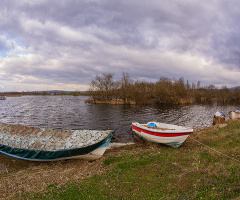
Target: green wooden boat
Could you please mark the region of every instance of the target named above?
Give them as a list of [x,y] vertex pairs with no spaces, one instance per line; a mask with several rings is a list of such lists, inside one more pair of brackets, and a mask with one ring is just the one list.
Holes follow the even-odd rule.
[[114,130],[60,130],[45,128],[41,128],[17,125],[13,125],[2,123],[0,125],[0,152],[7,155],[17,158],[29,160],[34,161],[51,161],[56,160],[77,158],[78,159],[85,159],[92,160],[100,158],[104,153],[110,143],[111,139],[115,132]]

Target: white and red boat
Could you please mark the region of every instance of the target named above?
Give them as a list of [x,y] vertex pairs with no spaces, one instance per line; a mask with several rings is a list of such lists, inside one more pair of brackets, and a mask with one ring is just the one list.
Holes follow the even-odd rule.
[[187,138],[192,132],[193,134],[193,129],[191,128],[184,127],[175,125],[162,123],[156,122],[150,122],[146,124],[140,124],[137,122],[133,122],[132,125],[132,131],[142,138],[143,138],[152,142],[165,144],[176,148],[180,146]]
[[229,114],[229,118],[232,119],[240,119],[240,110],[236,110],[234,111],[230,111]]

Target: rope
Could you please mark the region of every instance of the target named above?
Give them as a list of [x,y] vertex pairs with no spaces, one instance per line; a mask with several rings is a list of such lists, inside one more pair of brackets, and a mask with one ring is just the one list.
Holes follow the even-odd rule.
[[238,162],[240,162],[240,160],[238,160],[225,154],[210,147],[200,142],[195,139],[194,139],[189,136],[190,139],[193,140],[198,143],[214,151],[227,157]]

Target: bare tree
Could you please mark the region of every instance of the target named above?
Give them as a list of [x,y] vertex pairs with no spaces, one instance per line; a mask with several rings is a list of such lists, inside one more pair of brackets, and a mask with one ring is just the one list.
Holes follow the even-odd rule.
[[96,97],[101,98],[105,100],[110,100],[111,98],[112,93],[117,89],[117,82],[115,82],[113,78],[114,74],[112,73],[104,73],[101,75],[96,75],[94,79],[94,80],[91,81],[90,86],[90,92],[91,92],[93,97]]
[[122,77],[120,83],[120,96],[124,101],[124,103],[127,103],[132,94],[132,89],[134,81],[133,80],[127,72],[123,72],[122,75]]
[[197,83],[197,89],[200,89],[201,87],[201,82],[199,80]]

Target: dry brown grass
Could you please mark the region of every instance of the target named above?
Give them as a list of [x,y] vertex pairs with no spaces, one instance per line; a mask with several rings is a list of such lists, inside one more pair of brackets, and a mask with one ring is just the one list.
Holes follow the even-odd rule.
[[[42,192],[46,191],[46,186],[56,184],[60,186],[65,184],[69,182],[75,182],[80,183],[82,179],[101,173],[114,167],[110,165],[108,166],[103,165],[104,160],[110,157],[116,156],[120,156],[128,151],[128,147],[119,147],[116,149],[107,150],[103,157],[99,159],[94,161],[80,160],[75,159],[50,162],[36,162],[16,159],[2,154],[0,154],[0,199],[5,199],[19,195],[23,192],[33,193]],[[128,153],[133,154],[138,153],[138,151],[133,149]]]
[[13,167],[9,166],[9,171],[6,167],[5,172],[1,172],[0,189],[1,198],[7,198],[15,196],[19,192],[25,191],[31,193],[37,192],[41,192],[45,191],[47,185],[52,184],[56,184],[61,185],[66,183],[70,181],[80,182],[83,178],[91,176],[102,171],[101,167],[102,159],[95,161],[91,162],[83,160],[73,160],[59,161],[48,163],[33,163],[29,161],[17,161],[13,158],[11,158],[1,155],[0,157],[1,163],[10,163],[13,165],[17,162],[21,166],[15,167],[14,165]]

